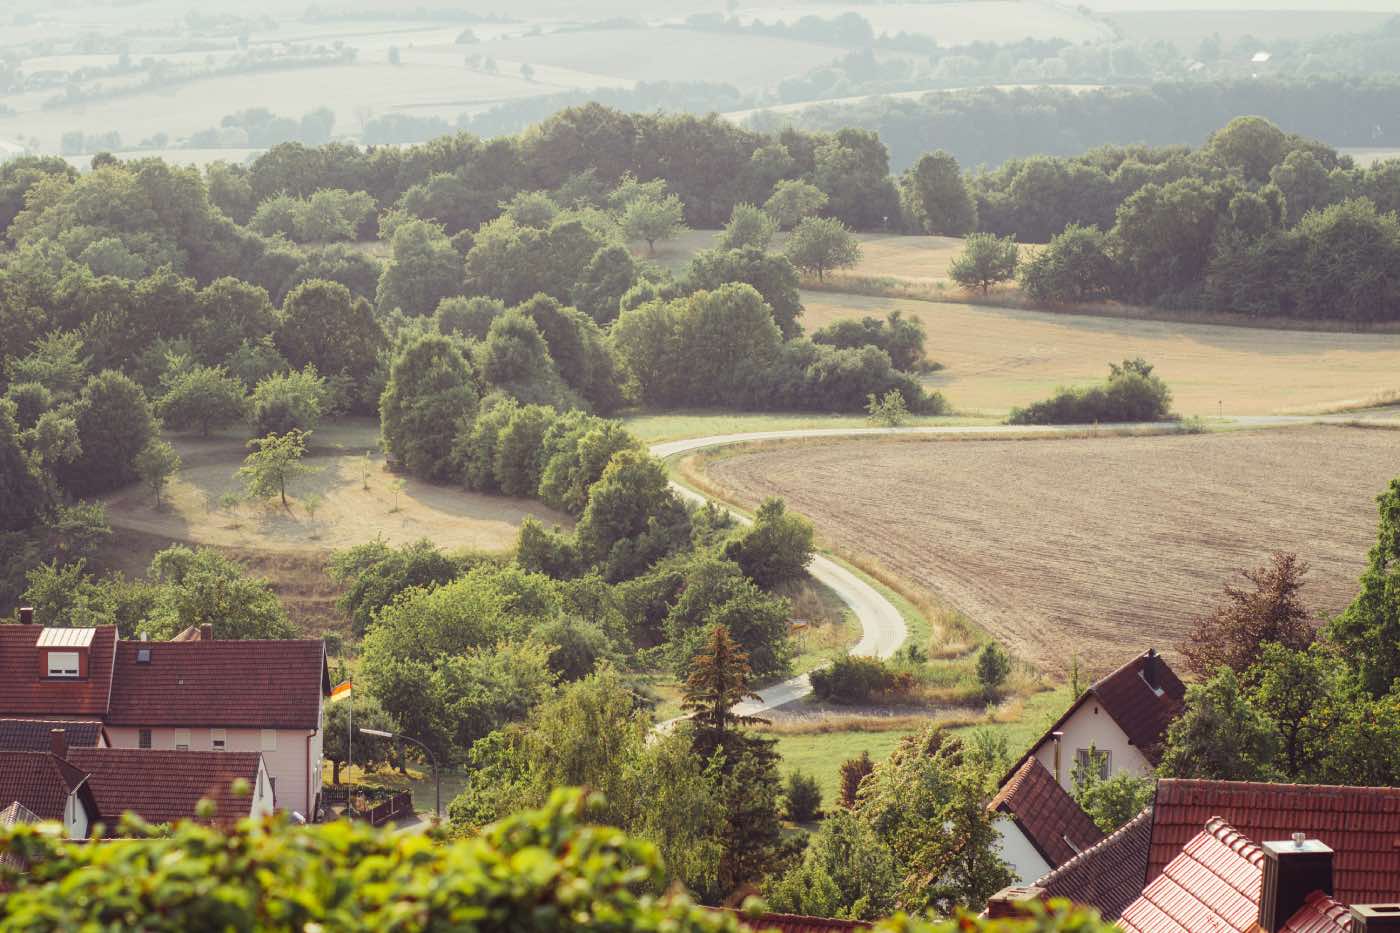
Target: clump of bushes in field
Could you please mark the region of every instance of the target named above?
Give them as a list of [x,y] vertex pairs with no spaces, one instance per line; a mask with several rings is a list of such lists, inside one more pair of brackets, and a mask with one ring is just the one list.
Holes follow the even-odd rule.
[[1152,365],[1141,358],[1110,364],[1110,375],[1104,384],[1085,388],[1061,388],[1050,399],[1012,410],[1008,423],[1027,425],[1084,424],[1103,422],[1148,422],[1170,419],[1171,392],[1163,380],[1154,374]]
[[847,655],[836,660],[830,667],[811,672],[810,680],[815,696],[819,699],[836,703],[855,704],[869,702],[874,695],[910,691],[914,685],[914,675],[909,672],[896,670],[879,659]]

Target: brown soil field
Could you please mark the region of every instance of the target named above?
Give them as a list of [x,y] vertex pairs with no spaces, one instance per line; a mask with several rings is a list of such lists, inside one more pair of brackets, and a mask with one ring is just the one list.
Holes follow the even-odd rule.
[[945,367],[925,380],[929,386],[943,392],[958,411],[999,413],[1047,397],[1059,385],[1095,384],[1107,375],[1107,362],[1140,355],[1152,362],[1173,391],[1176,411],[1184,415],[1256,414],[1326,411],[1394,398],[1400,393],[1400,334],[1320,332],[1130,319],[1023,310],[982,305],[895,299],[805,291],[803,325],[809,332],[844,317],[881,316],[894,309],[923,321],[927,331],[927,355]]
[[706,472],[746,507],[774,495],[812,520],[823,541],[839,552],[865,555],[962,611],[1026,660],[1046,670],[1064,672],[1075,655],[1090,672],[1099,673],[1152,645],[1174,658],[1194,615],[1207,610],[1238,568],[1258,566],[1275,549],[1297,552],[1310,566],[1303,600],[1318,613],[1334,613],[1350,602],[1377,530],[1375,497],[1400,471],[1400,432],[1319,426],[1203,435],[1003,441],[825,441],[734,450],[709,462]]
[[[404,544],[427,536],[441,547],[503,550],[513,545],[521,520],[531,514],[547,525],[572,526],[572,519],[535,501],[472,493],[452,485],[438,485],[386,472],[378,444],[377,425],[360,418],[317,428],[305,462],[318,472],[295,480],[289,490],[290,507],[284,508],[278,500],[221,505],[223,495],[242,489],[234,475],[247,452],[243,435],[230,434],[206,439],[187,436],[171,437],[183,462],[161,510],[154,508],[150,491],[140,485],[117,491],[105,499],[111,525],[163,538],[262,552],[318,550],[349,547],[382,536],[390,544]],[[364,488],[362,465],[365,453],[370,453],[369,488]],[[312,495],[322,497],[313,517],[304,506]],[[403,480],[403,490],[395,495],[394,483]]]

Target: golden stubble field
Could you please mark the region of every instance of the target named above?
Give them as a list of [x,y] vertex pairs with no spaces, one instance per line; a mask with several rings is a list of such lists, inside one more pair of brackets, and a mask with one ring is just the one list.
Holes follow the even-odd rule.
[[881,298],[822,292],[804,292],[804,325],[809,332],[839,319],[882,315],[894,309],[925,323],[928,356],[945,367],[925,380],[960,411],[998,413],[1047,397],[1057,386],[1092,384],[1106,377],[1108,362],[1141,355],[1152,363],[1174,392],[1175,410],[1184,415],[1307,413],[1353,407],[1400,396],[1400,334],[1315,332],[1155,321],[1031,311],[981,305]]
[[[182,435],[171,438],[183,461],[162,509],[155,509],[149,489],[136,484],[113,493],[104,499],[110,521],[115,527],[167,539],[255,551],[284,552],[345,548],[381,537],[392,546],[427,538],[444,549],[465,548],[500,551],[514,546],[523,517],[531,514],[548,526],[572,527],[571,517],[530,500],[469,492],[454,484],[436,484],[387,472],[378,446],[378,427],[364,419],[347,419],[315,430],[305,463],[317,471],[294,481],[289,488],[290,507],[283,507],[279,501],[220,503],[225,494],[242,490],[234,475],[247,452],[241,436],[231,434],[207,439]],[[316,496],[320,505],[309,512],[306,502]]]
[[708,463],[707,473],[747,506],[773,494],[813,521],[821,539],[841,552],[863,554],[963,611],[1028,662],[1062,673],[1075,655],[1095,674],[1152,645],[1173,657],[1193,615],[1207,609],[1236,568],[1258,565],[1275,549],[1295,551],[1311,565],[1304,599],[1312,609],[1333,614],[1350,602],[1376,532],[1375,497],[1400,470],[1400,432],[1339,427],[1309,427],[1205,435],[1006,441],[834,441],[742,450]]

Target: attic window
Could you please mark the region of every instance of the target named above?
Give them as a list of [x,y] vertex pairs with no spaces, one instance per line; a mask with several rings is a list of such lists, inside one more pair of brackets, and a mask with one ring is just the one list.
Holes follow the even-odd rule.
[[48,651],[47,656],[47,673],[49,677],[60,678],[77,678],[80,674],[80,653],[76,651]]
[[137,663],[142,664],[149,664],[151,661],[151,649],[147,648],[139,648],[137,654]]

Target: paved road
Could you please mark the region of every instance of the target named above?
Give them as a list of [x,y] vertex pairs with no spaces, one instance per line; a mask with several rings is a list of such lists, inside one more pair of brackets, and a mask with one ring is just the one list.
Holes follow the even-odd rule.
[[[742,443],[776,440],[901,434],[924,435],[988,435],[1014,437],[1019,435],[1076,434],[1093,429],[1105,434],[1147,429],[1170,429],[1178,425],[1173,422],[1122,425],[1020,426],[1009,425],[929,426],[903,428],[824,428],[746,432],[677,440],[650,445],[651,454],[663,459],[704,449]],[[894,654],[908,637],[907,626],[897,608],[876,589],[838,563],[819,555],[810,566],[812,576],[832,589],[849,606],[862,626],[862,637],[850,654],[886,658]],[[1344,423],[1358,420],[1400,422],[1400,411],[1392,409],[1352,414],[1312,416],[1246,416],[1224,419],[1227,425],[1237,427],[1268,427],[1313,423]],[[738,704],[734,710],[741,715],[754,715],[799,699],[812,692],[808,676],[803,674],[759,691],[760,700]],[[675,483],[671,484],[682,497],[697,502],[707,501],[705,496]],[[676,720],[670,720],[657,728],[666,729]],[[749,519],[730,510],[741,522]]]

